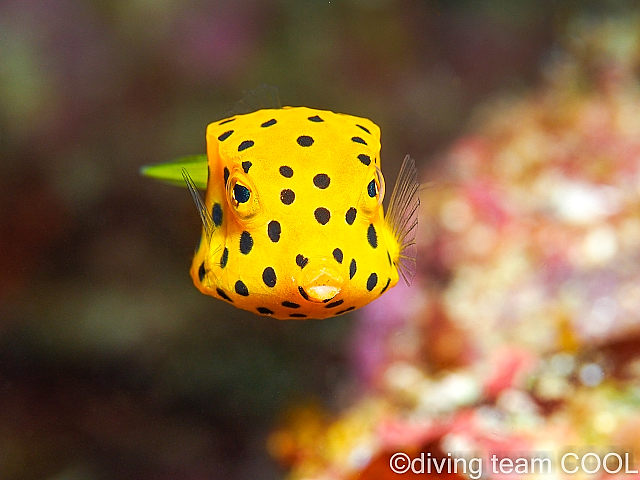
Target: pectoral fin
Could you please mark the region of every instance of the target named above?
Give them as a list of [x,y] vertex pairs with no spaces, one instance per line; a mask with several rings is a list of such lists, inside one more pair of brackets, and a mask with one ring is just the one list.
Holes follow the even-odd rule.
[[417,180],[417,171],[414,160],[408,154],[404,160],[396,183],[393,190],[385,220],[399,246],[398,270],[407,285],[410,285],[416,271],[416,258],[417,250],[415,240],[417,231],[419,203],[419,184]]

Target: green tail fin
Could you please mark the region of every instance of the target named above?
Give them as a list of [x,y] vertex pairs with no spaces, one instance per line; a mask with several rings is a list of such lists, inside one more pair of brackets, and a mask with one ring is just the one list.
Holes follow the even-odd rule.
[[185,170],[195,186],[200,189],[206,189],[208,177],[208,170],[207,155],[194,155],[182,157],[170,162],[144,166],[140,168],[140,173],[145,176],[149,177],[178,186],[187,187],[182,171]]

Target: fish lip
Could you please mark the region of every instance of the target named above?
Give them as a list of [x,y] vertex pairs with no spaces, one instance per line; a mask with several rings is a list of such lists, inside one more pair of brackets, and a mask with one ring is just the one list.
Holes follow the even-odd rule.
[[299,286],[298,289],[302,297],[307,301],[311,303],[327,303],[336,298],[336,297],[341,291],[340,287],[331,286],[327,286],[309,287],[313,290],[311,292],[307,292],[302,286]]
[[344,280],[337,268],[332,265],[332,261],[325,257],[317,257],[309,259],[309,264],[299,274],[296,281],[300,295],[308,302],[319,304],[326,303],[336,298],[342,291]]

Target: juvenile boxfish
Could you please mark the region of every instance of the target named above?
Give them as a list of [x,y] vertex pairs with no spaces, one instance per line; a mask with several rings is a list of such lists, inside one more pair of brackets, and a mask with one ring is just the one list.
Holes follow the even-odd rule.
[[[397,283],[401,275],[408,285],[415,274],[415,237],[419,203],[417,175],[414,160],[406,155],[385,216],[382,204],[385,186],[380,166],[380,128],[369,119],[303,107],[283,107],[236,115],[210,124],[206,131],[207,155],[190,157],[175,162],[142,168],[145,175],[175,182],[184,179],[194,199],[203,224],[202,238],[196,250],[190,272],[195,285],[201,292],[255,313],[282,319],[324,318],[343,314],[371,302]],[[203,200],[197,189],[207,187]]]

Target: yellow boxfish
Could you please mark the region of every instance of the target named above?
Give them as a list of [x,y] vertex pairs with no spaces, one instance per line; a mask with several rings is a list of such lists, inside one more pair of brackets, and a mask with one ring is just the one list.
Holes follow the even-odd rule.
[[[145,175],[175,182],[182,176],[191,192],[203,223],[203,234],[195,254],[190,272],[195,285],[201,292],[255,313],[282,319],[324,318],[349,312],[374,300],[397,283],[401,274],[408,285],[415,272],[415,236],[419,203],[417,174],[413,158],[405,157],[385,218],[382,203],[385,187],[380,167],[380,128],[369,119],[302,107],[283,107],[236,115],[210,124],[206,129],[207,156],[187,157],[177,162],[142,168]],[[197,191],[206,186],[204,201]]]

